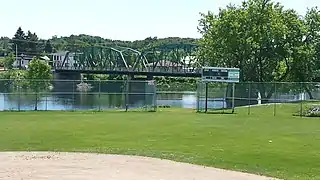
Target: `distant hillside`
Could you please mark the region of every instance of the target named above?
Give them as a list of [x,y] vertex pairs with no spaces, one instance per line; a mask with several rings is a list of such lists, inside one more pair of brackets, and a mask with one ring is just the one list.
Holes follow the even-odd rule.
[[159,45],[174,44],[192,44],[196,43],[197,39],[189,38],[171,37],[165,38],[149,37],[143,40],[130,41],[126,41],[107,39],[97,36],[92,36],[83,34],[60,37],[55,36],[49,39],[42,39],[38,38],[36,34],[29,31],[25,32],[19,27],[16,33],[12,38],[6,37],[0,37],[0,57],[11,52],[15,53],[15,47],[14,43],[18,44],[18,54],[22,53],[35,55],[44,53],[48,53],[63,50],[71,50],[77,47],[94,46],[105,46],[112,47],[121,46],[128,47],[139,50],[153,46]]
[[50,40],[55,50],[60,50],[67,49],[71,46],[76,46],[74,47],[83,46],[90,46],[94,45],[99,46],[104,46],[113,47],[120,46],[129,47],[135,49],[140,50],[147,47],[156,45],[175,44],[187,44],[196,43],[197,39],[189,38],[171,37],[158,39],[157,37],[149,37],[143,40],[129,41],[125,41],[106,39],[102,38],[98,36],[91,36],[82,34],[80,35],[72,35],[68,37],[54,37]]

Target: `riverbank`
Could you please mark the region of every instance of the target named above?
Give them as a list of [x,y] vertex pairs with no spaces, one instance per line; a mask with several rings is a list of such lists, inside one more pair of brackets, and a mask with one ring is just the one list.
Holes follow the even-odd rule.
[[291,116],[299,106],[295,104],[279,104],[277,108],[277,115],[272,114],[273,106],[259,106],[251,108],[251,115],[247,114],[247,108],[237,108],[236,113],[227,115],[215,114],[200,114],[190,109],[173,108],[161,109],[156,112],[135,112],[129,113],[114,111],[99,112],[93,111],[77,111],[73,112],[57,111],[0,112],[0,151],[70,151],[93,152],[112,154],[119,154],[136,155],[168,159],[176,161],[246,172],[287,179],[319,179],[320,175],[318,169],[320,156],[313,150],[320,149],[320,145],[318,128],[320,124],[319,118],[303,118]]

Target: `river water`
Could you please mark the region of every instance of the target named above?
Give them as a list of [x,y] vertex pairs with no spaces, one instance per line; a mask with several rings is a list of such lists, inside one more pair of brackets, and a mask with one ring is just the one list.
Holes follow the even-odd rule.
[[[7,110],[34,110],[36,105],[38,110],[68,110],[101,109],[105,109],[124,108],[125,100],[122,94],[62,94],[37,95],[31,94],[27,95],[9,94],[0,93],[0,111]],[[138,108],[143,107],[147,105],[152,106],[152,105],[165,106],[177,107],[186,108],[197,108],[197,97],[195,92],[158,92],[156,96],[150,95],[131,95],[133,100],[129,103],[130,108]],[[226,106],[223,99],[208,99],[208,106],[212,108],[221,108]],[[204,107],[204,98],[198,105]]]

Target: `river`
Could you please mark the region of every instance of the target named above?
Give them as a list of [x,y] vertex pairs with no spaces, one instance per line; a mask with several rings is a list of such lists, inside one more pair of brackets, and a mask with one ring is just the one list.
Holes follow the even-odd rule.
[[[74,110],[97,109],[106,109],[125,108],[124,104],[126,100],[123,94],[70,94],[64,93],[56,94],[52,94],[37,96],[33,94],[26,95],[8,94],[0,93],[0,111],[7,110],[34,110],[36,105],[38,110]],[[197,108],[197,98],[195,92],[157,92],[156,98],[152,95],[146,95],[142,94],[138,95],[128,95],[133,100],[129,104],[130,108],[139,108],[143,107],[147,105],[152,106],[152,105],[165,106],[185,108]],[[223,99],[209,99],[208,106],[212,108],[221,108],[226,106]],[[204,104],[204,100],[202,100],[200,104],[203,108]]]

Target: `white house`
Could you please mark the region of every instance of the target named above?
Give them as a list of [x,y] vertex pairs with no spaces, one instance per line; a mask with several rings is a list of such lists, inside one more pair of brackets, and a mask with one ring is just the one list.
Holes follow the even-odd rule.
[[15,58],[17,59],[13,62],[13,67],[15,68],[22,67],[26,68],[31,60],[32,60],[33,56],[25,55],[19,55]]
[[75,67],[75,53],[71,53],[71,51],[66,58],[66,56],[68,52],[69,51],[59,51],[61,52],[51,53],[50,55],[53,63],[52,64],[53,67],[60,67],[62,64],[65,58],[65,60],[64,67],[68,67],[67,68],[71,67]]

